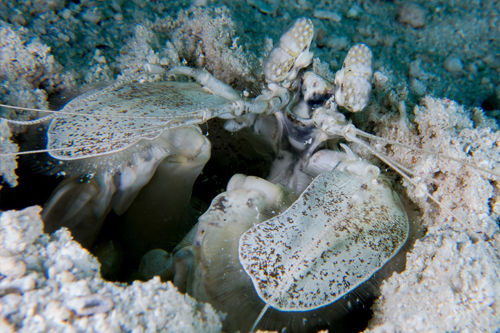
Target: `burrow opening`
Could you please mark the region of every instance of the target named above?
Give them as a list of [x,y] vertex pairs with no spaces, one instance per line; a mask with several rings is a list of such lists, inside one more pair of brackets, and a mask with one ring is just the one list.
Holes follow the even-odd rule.
[[[201,126],[202,130],[212,143],[212,156],[195,182],[190,203],[187,222],[183,231],[176,236],[176,241],[165,245],[162,249],[170,253],[196,223],[198,218],[208,207],[212,199],[218,194],[224,192],[228,181],[234,174],[239,173],[266,178],[276,155],[270,147],[265,147],[264,143],[256,143],[255,138],[250,130],[244,130],[234,133],[227,132],[222,128],[223,122],[219,120],[213,120]],[[139,260],[144,253],[127,253],[128,246],[121,236],[122,222],[121,217],[111,211],[106,219],[95,243],[88,248],[101,262],[101,273],[104,278],[111,281],[130,282],[142,278],[138,272]],[[43,205],[63,177],[48,176],[40,172],[44,168],[38,168],[41,162],[35,162],[29,157],[24,157],[19,160],[19,168],[17,172],[20,178],[20,183],[18,187],[12,188],[4,187],[0,192],[0,209],[4,210],[13,209],[20,209],[33,204]],[[355,298],[356,303],[342,320],[342,324],[332,326],[345,332],[357,332],[364,329],[372,315],[371,308],[374,298],[372,285],[369,292],[361,288]],[[395,267],[404,268],[404,254],[399,258],[395,258]],[[332,327],[329,322],[325,321],[318,328],[327,328]],[[414,240],[409,241],[406,247],[410,247]],[[407,204],[410,200],[404,200]]]

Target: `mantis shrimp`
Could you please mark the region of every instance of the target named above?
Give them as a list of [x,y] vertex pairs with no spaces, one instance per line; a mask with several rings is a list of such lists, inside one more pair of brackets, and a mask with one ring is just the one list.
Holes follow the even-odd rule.
[[[93,244],[107,214],[112,210],[125,216],[129,234],[143,240],[137,247],[143,252],[149,248],[159,246],[173,229],[177,228],[190,197],[193,184],[210,158],[210,142],[198,127],[214,118],[223,119],[225,131],[236,132],[248,127],[264,138],[278,153],[267,180],[238,174],[228,182],[227,191],[218,195],[174,254],[174,281],[198,299],[211,302],[216,308],[228,313],[227,327],[254,331],[268,315],[275,317],[266,328],[286,327],[287,315],[295,318],[289,329],[301,331],[319,324],[311,318],[333,312],[327,308],[342,301],[349,305],[351,292],[369,280],[397,254],[407,241],[410,223],[402,204],[377,166],[357,154],[347,144],[372,154],[401,176],[408,185],[413,187],[417,199],[432,201],[453,218],[461,219],[427,189],[426,179],[378,149],[381,144],[413,149],[422,154],[457,160],[453,157],[431,149],[419,149],[362,131],[347,120],[346,114],[363,111],[369,102],[373,75],[371,50],[364,44],[353,45],[331,83],[310,69],[313,57],[310,47],[314,34],[313,24],[308,18],[299,18],[281,37],[279,43],[271,52],[264,66],[266,86],[258,97],[249,98],[218,80],[205,70],[181,66],[170,68],[169,75],[174,81],[143,83],[123,81],[73,99],[63,109],[38,120],[17,123],[21,125],[37,124],[49,120],[46,149],[19,153],[1,152],[3,157],[28,153],[42,152],[61,162],[69,178],[60,185],[44,208],[44,218],[48,224],[69,226],[86,244]],[[241,323],[247,312],[234,309],[234,299],[221,301],[224,295],[237,290],[236,297],[253,297],[251,304],[253,318]],[[473,164],[458,160],[463,167],[495,179],[498,175],[494,165]],[[328,148],[337,143],[343,151]],[[181,81],[181,76],[195,81]],[[136,235],[147,229],[147,235]],[[28,109],[2,105],[14,109]]]

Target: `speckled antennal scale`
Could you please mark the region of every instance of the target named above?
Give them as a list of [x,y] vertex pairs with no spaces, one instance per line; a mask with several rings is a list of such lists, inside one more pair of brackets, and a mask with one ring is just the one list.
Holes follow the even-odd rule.
[[228,111],[231,101],[208,92],[196,83],[184,82],[168,82],[136,83],[130,82],[123,84],[118,84],[107,87],[95,93],[80,96],[68,103],[56,118],[52,120],[47,132],[48,141],[47,146],[48,151],[51,156],[60,160],[73,160],[109,154],[120,151],[132,146],[142,139],[154,139],[167,129],[197,123],[202,123],[208,119]]
[[376,180],[335,169],[318,176],[285,212],[248,230],[240,238],[239,256],[241,264],[250,277],[259,296],[266,304],[263,313],[269,306],[281,311],[309,311],[333,303],[368,279],[394,256],[406,242],[409,230],[409,224],[407,216],[393,192],[380,178]]

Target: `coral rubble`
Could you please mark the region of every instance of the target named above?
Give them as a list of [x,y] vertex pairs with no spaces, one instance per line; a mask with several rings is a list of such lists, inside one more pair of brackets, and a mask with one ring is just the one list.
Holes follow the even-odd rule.
[[426,229],[426,235],[417,241],[407,255],[406,269],[386,280],[381,286],[381,296],[374,304],[374,317],[370,323],[368,332],[404,331],[409,332],[436,331],[473,331],[499,329],[500,273],[500,232],[498,221],[500,216],[499,183],[485,178],[480,171],[474,170],[474,164],[489,170],[500,160],[500,131],[495,130],[495,123],[487,120],[479,109],[473,109],[473,121],[464,107],[450,100],[425,97],[415,111],[416,130],[410,133],[408,127],[399,121],[392,123],[386,121],[378,134],[430,150],[438,150],[444,154],[468,161],[472,166],[466,167],[460,163],[442,157],[417,153],[408,153],[404,148],[392,147],[389,154],[400,159],[404,156],[407,163],[412,163],[422,179],[431,179],[432,193],[446,209],[441,209],[431,202],[416,196],[414,186],[408,186],[408,194],[419,206],[423,213],[421,223]]
[[[264,37],[277,37],[294,17],[311,16],[317,30],[312,50],[318,58],[312,60],[318,74],[334,79],[331,73],[342,66],[341,60],[349,46],[359,42],[366,43],[374,52],[374,101],[368,108],[370,122],[375,124],[374,134],[462,159],[487,169],[500,159],[500,134],[496,123],[483,113],[498,114],[499,84],[498,29],[500,16],[495,16],[497,1],[378,1],[282,1],[279,7],[276,1],[158,1],[85,1],[42,0],[0,2],[0,96],[1,102],[30,107],[49,108],[49,98],[79,86],[86,89],[99,82],[131,77],[143,80],[161,80],[170,66],[182,64],[207,68],[214,76],[250,94],[257,94],[263,83],[262,63],[273,47],[272,42],[263,43]],[[430,191],[448,210],[441,209],[424,197],[416,195],[413,187],[407,184],[408,195],[420,208],[426,233],[408,252],[405,270],[392,276],[383,283],[368,332],[406,331],[493,331],[500,328],[500,251],[498,218],[500,214],[499,183],[459,163],[389,145],[384,153],[419,171],[418,177],[431,183]],[[134,282],[129,286],[103,281],[95,258],[73,241],[67,230],[62,229],[51,235],[43,234],[38,208],[31,207],[19,212],[5,212],[0,215],[0,331],[100,331],[104,330],[210,332],[221,331],[221,322],[212,308],[176,291],[174,287],[155,278],[147,282]],[[15,158],[1,157],[0,172],[5,182],[16,185]],[[9,128],[0,122],[0,152],[16,151]],[[413,106],[414,125],[407,124],[405,105]],[[490,100],[488,109],[468,108]],[[393,110],[398,110],[405,120],[395,119]]]
[[199,303],[190,297],[179,293],[171,283],[161,283],[157,277],[145,282],[137,281],[129,285],[107,282],[101,278],[97,260],[71,238],[70,233],[65,229],[60,229],[50,236],[42,233],[42,222],[39,215],[40,207],[31,207],[19,212],[5,212],[0,215],[0,328],[1,332],[65,332],[69,330],[91,332],[115,332],[122,331],[145,332],[218,332],[222,329],[220,319],[210,305]]

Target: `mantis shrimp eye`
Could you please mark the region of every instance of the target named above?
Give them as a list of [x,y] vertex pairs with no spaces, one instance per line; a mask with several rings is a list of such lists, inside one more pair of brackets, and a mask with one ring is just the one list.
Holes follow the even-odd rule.
[[265,64],[264,71],[265,76],[268,81],[282,83],[295,79],[297,73],[300,69],[308,66],[312,59],[312,53],[308,50],[314,34],[312,22],[308,19],[302,18],[297,20],[289,30],[282,35],[278,46],[273,49]]
[[368,102],[371,90],[372,62],[372,52],[365,44],[357,44],[350,49],[345,59],[341,70],[336,74],[335,81],[336,88],[335,93],[335,99],[338,105],[342,106],[352,112],[358,112],[365,108]]

